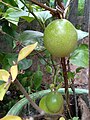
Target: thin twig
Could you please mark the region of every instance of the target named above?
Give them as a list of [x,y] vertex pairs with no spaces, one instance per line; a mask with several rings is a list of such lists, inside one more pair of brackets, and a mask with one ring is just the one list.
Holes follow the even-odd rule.
[[50,11],[52,15],[53,14],[57,14],[57,13],[56,9],[48,7],[49,6],[42,4],[44,3],[37,2],[36,0],[32,0],[30,1],[39,6],[40,6],[40,7],[45,9],[46,10]]
[[68,0],[66,4],[65,10],[63,15],[65,19],[69,6],[71,0]]
[[45,115],[45,112],[39,108],[37,104],[32,100],[24,88],[18,80],[16,78],[15,82],[16,86],[18,86],[19,89],[27,99],[30,103],[39,113],[43,115],[44,113]]

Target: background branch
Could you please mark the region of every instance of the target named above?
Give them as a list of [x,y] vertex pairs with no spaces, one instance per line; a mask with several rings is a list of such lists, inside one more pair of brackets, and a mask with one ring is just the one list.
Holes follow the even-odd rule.
[[50,14],[57,14],[57,13],[56,9],[51,8],[46,5],[45,5],[42,3],[38,2],[35,0],[31,0],[31,2],[41,7],[42,8],[46,9],[44,10],[48,10],[52,13]]

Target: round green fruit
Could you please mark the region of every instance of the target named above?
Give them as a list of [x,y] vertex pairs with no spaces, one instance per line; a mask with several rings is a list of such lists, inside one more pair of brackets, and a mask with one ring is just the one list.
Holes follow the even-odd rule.
[[43,96],[45,97],[42,97],[39,103],[39,107],[47,113],[51,113],[48,109],[46,105],[46,97],[48,96]]
[[53,56],[58,57],[64,57],[69,56],[71,52],[73,52],[77,44],[77,32],[75,28],[72,24],[72,23],[65,19],[59,19],[52,21],[46,28],[44,32],[44,45],[46,48]]
[[56,92],[51,92],[47,95],[46,100],[46,105],[49,111],[55,113],[57,113],[61,110],[64,103],[63,97],[60,93],[55,91]]

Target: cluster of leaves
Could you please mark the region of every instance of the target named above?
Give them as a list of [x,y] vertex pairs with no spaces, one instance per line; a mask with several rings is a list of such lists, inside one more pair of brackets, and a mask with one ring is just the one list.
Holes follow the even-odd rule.
[[[0,3],[0,15],[1,19],[0,23],[1,23],[0,29],[1,27],[0,31],[4,36],[5,40],[7,40],[11,47],[12,45],[13,53],[6,53],[2,51],[1,50],[0,57],[0,63],[4,69],[0,69],[0,100],[3,100],[3,98],[10,85],[16,78],[20,70],[25,70],[29,68],[33,63],[34,62],[30,59],[24,58],[29,54],[30,54],[33,49],[38,50],[36,51],[40,52],[46,49],[44,48],[43,43],[43,33],[38,31],[28,30],[17,32],[18,26],[21,23],[23,23],[23,20],[29,22],[29,23],[36,19],[37,19],[41,26],[44,31],[46,24],[47,20],[51,18],[52,20],[52,16],[49,11],[46,11],[39,7],[39,6],[28,3],[28,1],[20,0],[12,0],[12,3],[10,0],[4,1],[6,0],[1,0]],[[78,46],[74,52],[74,53],[71,54],[70,59],[70,63],[78,66],[79,67],[87,67],[88,65],[88,46],[84,44],[80,45],[78,45]],[[18,79],[20,79],[24,87],[29,86],[31,86],[31,84],[34,84],[34,89],[36,90],[40,87],[43,73],[41,72],[39,68],[38,69],[36,72],[27,74],[29,73],[28,72],[25,74],[21,76],[19,74]],[[88,34],[88,33],[78,30],[77,29],[78,36],[78,40],[80,40],[87,36]],[[18,46],[17,43],[19,43],[21,48],[21,46],[28,46],[26,47],[25,47],[20,51],[18,55],[16,53],[16,51],[15,51]],[[46,65],[46,68],[47,72],[51,74],[52,72],[52,66],[48,65]],[[32,82],[30,81],[28,82],[27,80],[29,75],[31,78]],[[44,64],[45,64],[45,60],[43,59],[41,59],[41,63]],[[51,0],[52,5],[50,6],[53,6],[53,0]],[[72,73],[71,72],[69,76],[72,77]],[[37,44],[36,42],[38,42],[38,46]],[[11,80],[11,82],[8,81]]]
[[18,58],[16,62],[14,60],[13,63],[15,65],[11,66],[11,67],[9,71],[9,72],[3,69],[0,69],[0,94],[1,92],[0,100],[3,100],[3,98],[11,83],[11,82],[15,82],[13,81],[15,80],[17,76],[19,71],[18,70],[18,65],[19,61],[20,61],[26,57],[33,51],[37,44],[36,42],[35,44],[29,45],[21,49],[21,51],[19,53]]

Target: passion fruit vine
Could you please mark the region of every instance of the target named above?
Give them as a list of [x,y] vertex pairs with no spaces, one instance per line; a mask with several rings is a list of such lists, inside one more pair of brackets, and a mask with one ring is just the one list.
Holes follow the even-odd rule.
[[72,23],[65,19],[58,19],[53,21],[46,27],[46,28],[44,32],[44,45],[46,48],[53,56],[58,57],[64,57],[69,56],[71,52],[73,52],[77,44],[77,32],[75,28]]
[[59,92],[55,91],[48,93],[46,96],[42,97],[41,101],[40,99],[39,107],[47,113],[52,113],[50,114],[57,113],[62,113],[63,111],[64,106],[63,108],[63,106],[64,102],[63,97]]

